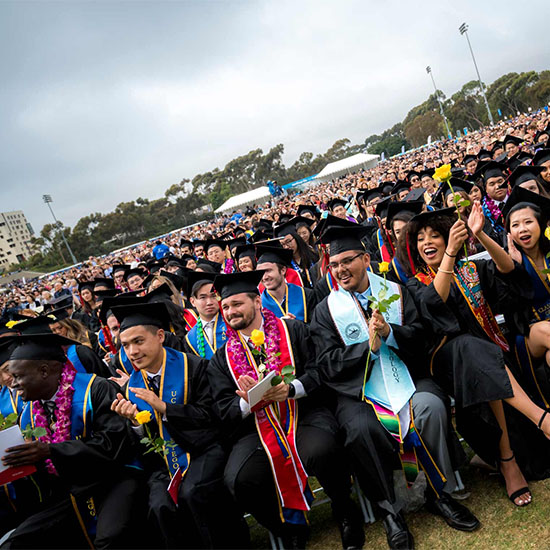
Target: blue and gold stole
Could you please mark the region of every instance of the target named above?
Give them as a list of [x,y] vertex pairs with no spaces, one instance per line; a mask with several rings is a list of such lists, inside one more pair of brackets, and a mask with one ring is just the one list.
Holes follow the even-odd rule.
[[[222,317],[218,313],[215,318],[213,334],[214,342],[209,342],[200,322],[200,331],[198,322],[186,335],[186,341],[195,355],[208,359],[208,360],[212,358],[217,349],[221,348],[227,339],[227,327]],[[203,345],[200,345],[200,340],[202,339]],[[202,347],[203,352],[201,355],[201,348]]]
[[[71,407],[71,440],[78,440],[86,437],[89,433],[89,427],[93,418],[93,412],[90,392],[92,384],[96,376],[95,374],[81,373],[77,373],[72,385],[74,390]],[[34,402],[27,402],[24,407],[21,416],[20,423],[21,429],[25,429],[30,425],[33,429],[35,426]]]
[[406,273],[398,259],[395,255],[391,262],[391,266],[393,267],[394,272],[401,283],[405,284],[408,280],[409,278]]
[[[379,421],[399,445],[400,451],[399,457],[408,485],[414,483],[419,471],[419,462],[425,472],[428,480],[436,494],[440,494],[446,479],[432,459],[415,426],[411,398],[415,391],[415,387],[407,367],[389,346],[382,340],[377,357],[371,358],[370,365],[366,365],[365,380],[362,390],[363,400],[372,407]],[[328,298],[329,313],[345,346],[369,341],[368,323],[356,297],[343,289],[332,291]],[[388,323],[401,326],[404,321],[401,289],[397,283],[387,281],[373,273],[368,273],[372,296],[378,296],[384,287],[389,294],[398,294],[401,298],[391,304],[383,315]]]
[[15,398],[7,386],[0,386],[0,414],[5,417],[11,414],[15,413],[18,415],[20,414],[25,404],[16,391]]
[[[77,373],[72,385],[74,391],[71,406],[71,440],[78,440],[87,437],[91,432],[91,425],[93,417],[93,411],[91,399],[91,387],[96,376],[95,374],[81,373]],[[83,534],[91,548],[94,548],[90,538],[94,536],[97,522],[97,515],[93,498],[90,498],[83,503],[79,503],[72,494],[70,496],[74,512],[81,527]],[[34,402],[27,402],[21,415],[20,422],[21,429],[25,429],[30,425],[33,429],[35,426]]]
[[119,368],[129,376],[134,372],[134,368],[125,351],[122,345],[116,357],[117,368]]
[[[550,408],[550,388],[548,388],[545,362],[536,359],[531,356],[525,337],[517,334],[515,344],[516,358],[527,383],[532,391],[533,398],[539,406],[546,409]],[[530,276],[533,283],[534,293],[531,322],[534,323],[550,319],[550,274],[540,274],[533,261],[526,254],[522,253],[523,265]],[[550,262],[548,258],[544,258],[546,269],[550,268]]]
[[78,355],[76,348],[77,344],[73,344],[67,348],[66,353],[65,351],[67,357],[74,367],[77,372],[83,374],[88,372],[82,363]]
[[262,306],[274,313],[279,319],[291,312],[298,320],[306,322],[308,321],[307,309],[305,291],[303,287],[290,283],[286,283],[286,293],[285,297],[284,308],[268,290],[264,289],[261,296],[262,300]]
[[[187,404],[188,394],[188,362],[187,357],[184,353],[168,348],[163,348],[163,359],[161,368],[162,372],[159,388],[159,398],[166,403],[177,404]],[[148,410],[156,421],[160,436],[166,443],[172,439],[166,427],[163,423],[161,415],[146,402],[136,397],[134,393],[129,391],[129,387],[143,388],[150,390],[146,371],[133,371],[128,382],[126,392],[127,399],[136,405],[140,411]],[[167,449],[169,453],[163,456],[171,479],[180,469],[180,475],[184,476],[189,466],[190,456],[177,445]]]

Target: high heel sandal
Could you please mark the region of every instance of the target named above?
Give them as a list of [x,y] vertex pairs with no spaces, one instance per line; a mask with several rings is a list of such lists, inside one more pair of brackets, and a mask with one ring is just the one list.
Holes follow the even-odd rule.
[[[532,496],[529,487],[525,486],[515,491],[510,495],[507,496],[513,504],[518,507],[522,507],[526,506],[532,502]],[[514,500],[525,493],[527,492],[531,495],[531,499],[521,504],[517,504]],[[499,457],[499,462],[509,462],[515,459],[515,454],[512,454],[512,456],[508,458],[504,459]],[[543,417],[544,419],[544,414]]]

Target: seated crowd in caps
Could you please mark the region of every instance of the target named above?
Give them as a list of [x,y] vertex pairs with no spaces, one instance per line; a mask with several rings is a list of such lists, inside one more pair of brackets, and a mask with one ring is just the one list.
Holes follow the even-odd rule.
[[414,548],[415,541],[404,514],[403,494],[393,484],[397,471],[408,487],[422,487],[425,508],[444,529],[473,531],[483,527],[465,501],[452,498],[459,485],[456,472],[468,466],[466,448],[475,455],[472,462],[503,475],[502,495],[515,507],[527,507],[533,499],[528,482],[550,476],[550,203],[550,155],[547,114],[539,112],[384,161],[374,168],[210,222],[103,258],[95,258],[44,281],[11,284],[1,299],[4,307],[0,327],[0,414],[20,426],[26,441],[7,449],[1,461],[15,477],[4,479],[0,502],[2,548],[71,547],[124,548],[245,548],[251,545],[246,513],[271,532],[281,548],[306,548],[311,531],[322,527],[307,520],[314,501],[312,477],[328,497],[343,548],[362,548],[369,535],[351,484],[356,484],[383,525],[389,548]]

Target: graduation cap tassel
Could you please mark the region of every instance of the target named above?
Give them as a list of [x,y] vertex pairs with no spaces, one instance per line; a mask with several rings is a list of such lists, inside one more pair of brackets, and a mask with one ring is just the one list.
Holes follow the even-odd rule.
[[410,250],[410,246],[409,235],[407,231],[406,238],[406,246],[409,262],[413,276],[416,275],[416,271],[412,257],[412,255]]

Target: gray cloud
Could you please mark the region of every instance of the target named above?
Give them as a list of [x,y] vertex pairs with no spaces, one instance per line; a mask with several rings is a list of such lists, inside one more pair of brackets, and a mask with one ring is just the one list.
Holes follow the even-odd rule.
[[[550,42],[544,18],[528,17],[524,25],[517,25],[517,2],[454,2],[427,0],[421,3],[357,1],[236,1],[196,2],[3,2],[0,6],[0,46],[4,53],[0,65],[5,78],[0,91],[0,158],[2,169],[2,210],[23,209],[37,231],[51,219],[40,195],[52,193],[57,216],[69,225],[92,211],[110,211],[119,202],[140,196],[158,198],[170,184],[215,167],[258,146],[266,148],[282,141],[286,147],[285,159],[289,164],[304,150],[320,152],[342,136],[358,141],[401,120],[412,106],[424,100],[432,90],[424,67],[431,65],[439,88],[449,94],[475,75],[465,40],[456,30],[463,21],[469,22],[472,42],[486,83],[506,72],[545,68]],[[527,15],[545,12],[546,0],[530,1]]]

